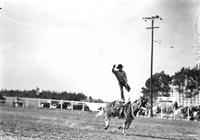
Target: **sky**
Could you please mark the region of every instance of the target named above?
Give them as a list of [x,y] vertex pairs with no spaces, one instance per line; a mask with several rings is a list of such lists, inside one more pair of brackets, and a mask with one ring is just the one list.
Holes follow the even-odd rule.
[[128,78],[128,82],[131,87],[131,93],[125,92],[125,98],[137,99],[141,94],[141,89],[145,84],[145,82],[150,76],[151,30],[145,28],[151,26],[151,21],[144,22],[143,17],[149,17],[159,15],[163,20],[155,20],[155,25],[160,27],[154,31],[154,50],[153,73],[164,71],[167,74],[172,75],[183,67],[193,67],[200,62],[200,5],[198,0],[134,0],[47,0],[1,0],[0,5],[2,8],[0,11],[0,89],[34,89],[38,87],[43,90],[66,91],[79,93],[109,101],[120,99],[120,92],[116,78],[111,71],[113,65],[123,64],[124,70],[127,74]]

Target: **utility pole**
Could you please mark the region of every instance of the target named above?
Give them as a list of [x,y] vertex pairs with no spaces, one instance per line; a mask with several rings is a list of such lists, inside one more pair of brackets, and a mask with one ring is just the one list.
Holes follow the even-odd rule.
[[151,77],[150,80],[150,92],[151,106],[151,111],[150,116],[153,117],[153,97],[152,82],[153,67],[153,50],[154,36],[154,29],[158,28],[160,27],[154,27],[154,20],[157,19],[162,20],[159,15],[155,15],[157,16],[148,17],[144,17],[142,18],[146,21],[144,22],[147,22],[147,20],[151,20],[152,25],[150,26],[152,27],[148,27],[145,29],[151,29],[152,33],[151,31],[151,38],[152,36],[151,41],[151,62],[150,77]]

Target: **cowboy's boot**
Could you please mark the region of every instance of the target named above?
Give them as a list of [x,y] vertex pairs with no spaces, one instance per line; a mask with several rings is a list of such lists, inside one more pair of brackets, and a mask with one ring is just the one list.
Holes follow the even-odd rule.
[[126,89],[129,93],[131,89],[129,85],[126,83],[125,86]]

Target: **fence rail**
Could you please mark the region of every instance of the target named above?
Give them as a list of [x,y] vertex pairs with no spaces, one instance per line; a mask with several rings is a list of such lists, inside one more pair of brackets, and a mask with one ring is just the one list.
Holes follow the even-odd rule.
[[65,109],[74,110],[76,109],[84,111],[89,111],[90,108],[90,111],[98,111],[98,108],[105,106],[105,103],[94,103],[82,101],[64,100],[49,99],[35,98],[29,98],[13,97],[9,97],[5,96],[6,100],[4,100],[7,105],[16,107],[31,108],[44,108],[42,107],[49,108],[56,108]]
[[190,109],[188,106],[186,114],[187,118],[184,118],[182,112],[180,110],[176,110],[174,109],[173,108],[172,113],[168,113],[164,112],[164,108],[161,108],[161,110],[159,114],[154,114],[157,115],[156,118],[163,119],[171,119],[175,120],[179,119],[184,120],[190,120],[190,118],[191,114],[189,113]]
[[[103,103],[94,103],[82,101],[64,100],[49,99],[35,98],[30,98],[12,97],[6,97],[5,96],[6,100],[0,100],[0,103],[3,103],[9,106],[19,107],[26,108],[35,108],[35,109],[44,107],[53,109],[54,108],[58,108],[62,110],[62,109],[75,110],[77,105],[79,106],[78,110],[87,111],[99,111],[97,110],[101,107],[103,107],[107,104]],[[170,114],[165,112],[163,107],[161,107],[161,111],[159,114],[155,114],[156,119],[157,118],[164,119],[175,119],[179,118],[180,119],[189,120],[190,118],[189,108],[188,107],[187,113],[187,117],[186,119],[182,117],[178,116],[176,110],[173,110],[173,113]],[[148,114],[147,117],[149,117],[150,112],[146,113]],[[86,110],[86,107],[88,107],[88,110]],[[49,106],[44,106],[47,105]]]

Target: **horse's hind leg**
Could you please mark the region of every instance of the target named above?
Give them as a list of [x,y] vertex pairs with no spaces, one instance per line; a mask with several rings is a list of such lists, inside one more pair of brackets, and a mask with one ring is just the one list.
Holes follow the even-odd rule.
[[107,128],[108,130],[110,119],[107,117],[105,117],[105,125],[106,125],[104,129],[106,130]]
[[129,128],[131,124],[133,119],[131,118],[126,120],[125,121],[123,127],[123,134],[126,135],[125,130],[126,129],[128,129]]
[[133,119],[127,119],[129,120],[125,121],[125,125],[124,123],[125,126],[125,129],[128,129],[129,128],[131,124]]

